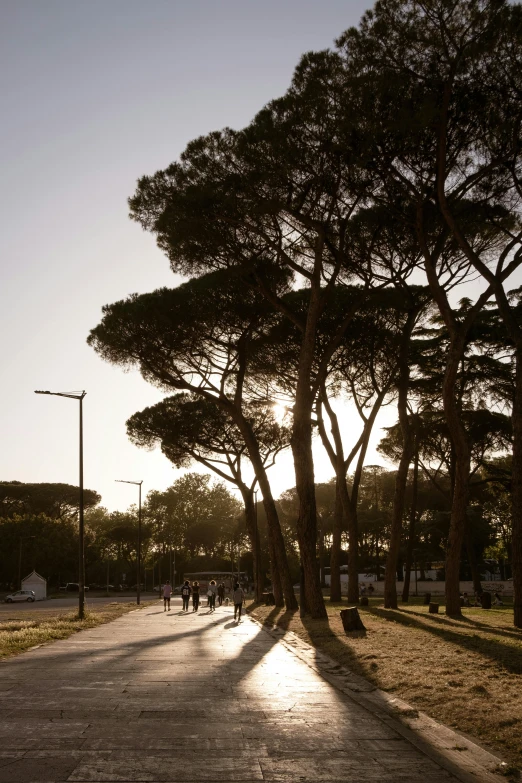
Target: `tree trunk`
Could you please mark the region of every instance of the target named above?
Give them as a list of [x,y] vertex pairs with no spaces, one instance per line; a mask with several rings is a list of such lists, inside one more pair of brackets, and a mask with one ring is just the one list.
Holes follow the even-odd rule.
[[512,483],[512,569],[514,596],[514,626],[522,629],[522,341],[518,340],[516,346],[516,376],[512,415],[513,429]]
[[281,607],[285,604],[283,591],[278,564],[276,549],[272,531],[269,525],[267,523],[267,540],[270,564],[271,590],[274,596],[274,601],[275,605]]
[[364,462],[373,425],[388,389],[382,389],[374,405],[365,425],[356,467],[353,478],[351,498],[345,480],[341,487],[341,494],[348,532],[349,545],[348,562],[349,579],[348,588],[348,603],[359,603],[358,574],[359,565],[358,550],[358,497]]
[[323,526],[322,521],[318,533],[318,555],[319,575],[321,587],[322,589],[326,587],[324,568],[325,556],[325,550],[324,539]]
[[404,512],[405,498],[409,467],[411,461],[413,448],[413,434],[407,408],[410,375],[409,370],[409,348],[412,331],[419,311],[415,309],[409,312],[402,336],[399,353],[398,404],[398,412],[403,441],[402,452],[396,476],[390,537],[388,553],[386,562],[384,592],[384,607],[397,609],[396,577],[398,557],[400,548]]
[[[246,488],[239,487],[242,493],[245,506],[245,513],[247,529],[251,543],[254,565],[254,576],[256,587],[256,600],[260,600],[258,596],[257,562],[256,553],[259,540],[259,534],[257,540],[254,544],[256,523],[255,516],[255,507],[251,491]],[[272,527],[267,524],[267,540],[271,572],[272,590],[274,597],[276,606],[284,606],[284,595],[280,577],[280,573],[278,565],[277,556]]]
[[522,330],[504,289],[502,283],[498,282],[495,291],[495,296],[503,321],[515,347],[515,387],[512,412],[513,438],[512,469],[512,532],[511,561],[514,596],[514,626],[522,629]]
[[299,499],[299,512],[297,527],[301,561],[304,571],[307,604],[311,615],[315,619],[326,618],[327,614],[321,589],[317,565],[317,520],[312,443],[311,406],[303,403],[298,404],[297,398],[294,408],[294,422],[291,443],[294,461],[296,480],[296,488]]
[[407,547],[406,546],[405,572],[402,599],[406,603],[409,599],[409,595],[411,576],[411,570],[413,558],[413,550],[415,541],[418,488],[418,480],[419,458],[417,440],[415,436],[414,441],[414,462],[412,484],[412,499],[411,503],[409,525]]
[[249,422],[239,413],[234,410],[234,417],[245,440],[251,462],[262,494],[267,522],[267,533],[272,572],[273,591],[277,606],[286,605],[287,609],[293,610],[299,608],[294,592],[287,559],[285,546],[278,515],[265,468],[259,450],[258,444]]
[[[253,490],[246,488],[240,487],[243,497],[245,509],[245,516],[247,532],[249,536],[251,547],[253,562],[253,574],[255,599],[257,603],[261,600],[262,588],[259,570],[259,564],[260,560],[259,555],[259,533],[257,529],[256,507],[255,506]],[[282,592],[280,582],[278,586],[280,592]]]
[[321,287],[324,240],[317,236],[313,274],[310,280],[310,296],[305,328],[300,349],[299,364],[295,396],[294,411],[291,439],[291,447],[293,455],[296,481],[296,489],[299,500],[299,511],[297,526],[301,563],[303,567],[306,590],[306,600],[312,619],[327,618],[326,609],[320,583],[316,560],[317,542],[317,516],[314,469],[312,449],[312,412],[316,396],[312,391],[312,369],[316,354],[316,337],[318,320],[324,308],[325,302]]
[[359,602],[358,571],[359,566],[358,559],[358,525],[357,510],[352,504],[346,484],[345,478],[340,485],[340,491],[343,508],[343,513],[348,533],[348,603],[353,603],[357,604]]
[[333,522],[332,545],[330,559],[330,598],[331,602],[339,602],[342,600],[341,583],[340,562],[343,519],[343,510],[339,486],[340,478],[336,477],[336,490],[334,516]]
[[300,617],[304,618],[309,612],[306,600],[306,590],[304,570],[302,564],[300,567],[300,599],[299,603]]
[[467,434],[462,422],[457,404],[455,390],[459,365],[464,349],[464,339],[460,336],[452,337],[449,350],[443,389],[444,410],[450,435],[455,452],[455,481],[452,500],[450,525],[446,556],[446,614],[450,616],[461,616],[460,593],[460,570],[461,552],[466,528],[469,491],[470,457]]
[[411,440],[411,433],[407,433],[407,441],[404,446],[396,476],[391,528],[389,546],[385,570],[384,599],[384,608],[397,609],[396,573],[397,569],[397,564],[401,540],[407,479],[412,453]]
[[471,571],[474,592],[481,594],[482,590],[480,575],[478,568],[476,555],[473,543],[472,533],[470,525],[469,517],[466,522],[465,539],[465,544]]

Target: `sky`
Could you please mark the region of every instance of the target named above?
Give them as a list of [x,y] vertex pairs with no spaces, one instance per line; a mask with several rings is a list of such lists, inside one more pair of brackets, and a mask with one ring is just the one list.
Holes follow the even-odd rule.
[[[73,400],[35,395],[35,389],[88,391],[84,403],[85,486],[97,490],[108,510],[125,509],[138,498],[135,488],[114,480],[144,480],[143,491],[166,488],[180,475],[159,451],[147,452],[132,445],[127,439],[124,422],[135,412],[158,401],[162,395],[133,372],[127,374],[101,360],[85,342],[89,332],[100,320],[102,306],[130,295],[181,283],[150,236],[128,218],[127,200],[134,192],[137,178],[163,168],[177,158],[191,139],[225,126],[239,128],[247,124],[266,102],[284,93],[302,53],[327,48],[348,26],[355,25],[371,2],[353,0],[123,0],[0,0],[0,169],[2,173],[0,251],[0,348],[2,377],[0,415],[0,481],[78,483],[78,403]],[[270,473],[274,495],[295,484],[290,453],[285,454]],[[321,446],[316,444],[316,480],[328,480],[333,473]],[[383,464],[373,448],[381,435],[375,431],[366,462]],[[346,413],[343,425],[348,442],[357,422]],[[381,425],[393,422],[396,412],[387,408],[380,420]]]

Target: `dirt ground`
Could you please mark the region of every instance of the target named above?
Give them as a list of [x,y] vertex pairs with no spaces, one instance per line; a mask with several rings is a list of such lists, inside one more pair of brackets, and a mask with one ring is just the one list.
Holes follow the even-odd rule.
[[397,610],[384,610],[381,599],[371,598],[369,607],[358,607],[366,631],[345,635],[339,614],[342,604],[327,604],[328,620],[299,619],[299,614],[268,607],[248,607],[251,614],[270,627],[277,626],[290,630],[387,692],[395,693],[415,707],[443,723],[473,738],[481,744],[497,752],[522,771],[522,631],[514,629],[512,607],[507,606],[486,610],[479,608],[465,608],[461,619],[428,614],[428,607],[416,603],[404,604]]

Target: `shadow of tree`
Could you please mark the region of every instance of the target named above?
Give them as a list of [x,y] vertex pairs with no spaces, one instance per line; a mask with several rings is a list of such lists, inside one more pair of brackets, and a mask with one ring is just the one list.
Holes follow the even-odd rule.
[[[455,645],[485,656],[512,673],[522,673],[522,647],[518,648],[514,645],[506,643],[494,638],[487,638],[477,633],[471,633],[472,629],[463,627],[461,633],[451,630],[451,626],[458,627],[457,622],[433,615],[422,615],[422,621],[408,612],[374,607],[370,607],[366,612],[392,622],[395,622],[427,632]],[[487,625],[487,630],[496,636],[502,635],[495,629]],[[509,637],[519,641],[522,640],[521,634]]]
[[340,637],[338,633],[331,628],[329,619],[314,620],[308,617],[302,618],[302,623],[308,634],[313,644],[329,655],[342,665],[349,667],[352,672],[356,674],[371,680],[371,673],[363,667],[355,652],[350,645],[351,638],[362,638],[366,636],[366,631],[359,631]]

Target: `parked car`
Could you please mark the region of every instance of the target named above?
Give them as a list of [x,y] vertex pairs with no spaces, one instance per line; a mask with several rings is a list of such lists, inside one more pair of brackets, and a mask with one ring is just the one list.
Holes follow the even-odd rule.
[[[79,584],[77,583],[67,583],[66,587],[65,588],[66,591],[75,592],[79,592]],[[89,590],[89,586],[85,586],[85,591]]]
[[19,590],[7,596],[5,600],[8,603],[19,601],[35,602],[35,592],[31,590]]
[[108,589],[114,589],[114,586],[110,584],[109,585],[105,584],[92,583],[85,589],[90,589],[100,591],[105,591]]

